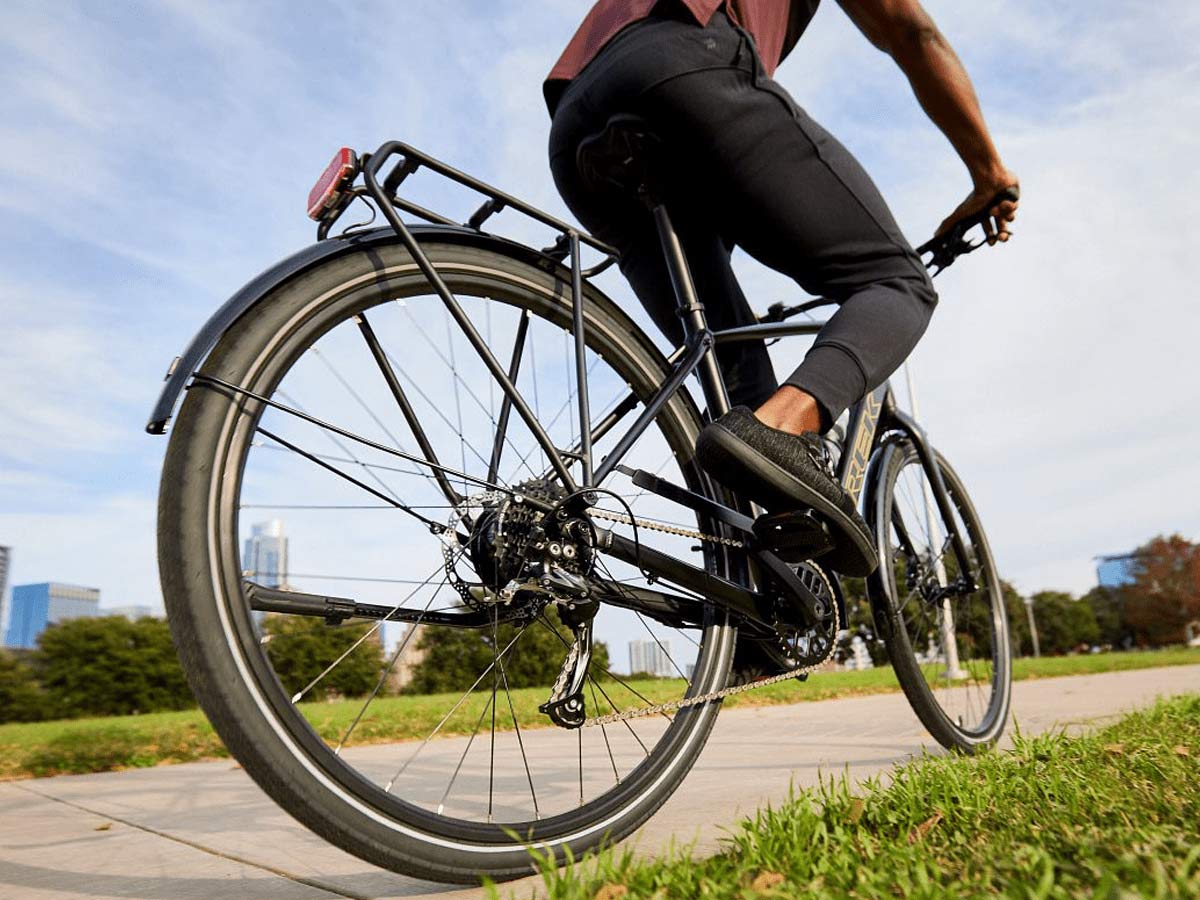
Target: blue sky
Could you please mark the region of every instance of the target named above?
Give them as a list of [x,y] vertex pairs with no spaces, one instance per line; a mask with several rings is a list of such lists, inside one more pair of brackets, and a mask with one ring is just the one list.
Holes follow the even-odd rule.
[[[587,6],[580,2],[456,2],[415,0],[345,3],[9,2],[0,15],[0,459],[0,543],[14,546],[13,581],[63,580],[101,587],[107,604],[159,603],[154,555],[154,506],[164,442],[141,431],[166,367],[212,310],[254,274],[315,238],[303,209],[308,189],[338,145],[367,149],[397,137],[561,214],[543,157],[547,128],[539,83]],[[1195,292],[1200,143],[1200,8],[1187,0],[1157,3],[930,2],[930,9],[969,66],[1005,161],[1023,178],[1024,203],[1012,246],[972,256],[938,280],[944,301],[913,361],[924,420],[974,492],[1005,576],[1023,588],[1085,590],[1094,582],[1093,555],[1124,550],[1162,531],[1200,538],[1200,479],[1196,467],[1199,308]],[[916,243],[967,193],[967,177],[943,139],[925,120],[893,63],[859,38],[835,4],[828,1],[778,79],[860,157]],[[756,306],[798,296],[787,281],[742,259],[738,269]],[[465,217],[470,207],[436,191],[423,198]],[[781,372],[792,368],[804,347],[780,347],[776,359]],[[605,288],[632,305],[628,291],[610,279]]]

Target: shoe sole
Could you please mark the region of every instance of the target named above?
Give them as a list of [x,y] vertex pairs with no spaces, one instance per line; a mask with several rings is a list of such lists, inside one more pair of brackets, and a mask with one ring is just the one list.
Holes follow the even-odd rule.
[[805,505],[833,522],[836,547],[831,553],[831,567],[844,574],[859,577],[870,574],[878,565],[877,555],[869,534],[863,533],[835,503],[718,423],[710,423],[701,437],[721,459],[710,473],[725,486],[774,512]]

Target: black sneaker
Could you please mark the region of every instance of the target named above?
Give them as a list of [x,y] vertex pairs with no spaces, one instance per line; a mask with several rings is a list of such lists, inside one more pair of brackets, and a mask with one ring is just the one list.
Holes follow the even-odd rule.
[[817,434],[794,435],[768,426],[761,422],[748,407],[739,406],[705,427],[697,440],[696,453],[700,465],[723,485],[774,513],[810,507],[828,523],[836,546],[823,558],[835,570],[851,576],[865,576],[877,567],[877,559],[870,533],[853,500],[836,480],[824,442]]

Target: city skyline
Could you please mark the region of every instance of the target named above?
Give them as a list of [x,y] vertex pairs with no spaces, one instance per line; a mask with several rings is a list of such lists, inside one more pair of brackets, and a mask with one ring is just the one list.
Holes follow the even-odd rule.
[[669,639],[658,638],[648,640],[640,639],[628,641],[629,673],[645,673],[661,677],[672,677],[680,674],[671,656],[671,643]]
[[275,518],[251,525],[250,536],[244,541],[242,567],[245,576],[265,586],[286,588],[288,584],[288,541],[282,519]]
[[8,648],[31,649],[37,646],[37,639],[48,625],[83,617],[98,616],[101,591],[95,588],[57,582],[44,582],[13,586],[10,620],[4,635],[4,646]]

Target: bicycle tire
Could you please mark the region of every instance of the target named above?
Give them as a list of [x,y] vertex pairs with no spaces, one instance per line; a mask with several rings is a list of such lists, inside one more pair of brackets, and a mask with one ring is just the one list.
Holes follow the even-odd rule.
[[[932,625],[936,619],[940,631],[943,614],[936,603],[924,599],[914,581],[927,586],[936,575],[928,560],[909,559],[897,537],[896,515],[907,531],[913,520],[931,519],[932,504],[923,498],[925,475],[915,447],[908,439],[884,445],[876,470],[880,477],[874,509],[868,509],[880,557],[880,567],[869,582],[876,608],[883,608],[887,621],[883,630],[892,667],[918,719],[942,746],[969,754],[995,743],[1005,728],[1011,699],[1011,649],[1003,594],[994,559],[976,511],[960,478],[939,453],[935,453],[951,506],[958,518],[968,554],[975,562],[976,592],[966,598],[956,597],[951,603],[961,674],[951,673],[944,634],[939,635],[940,657],[933,658]],[[985,683],[980,676],[986,675],[986,702],[972,702],[972,691]],[[919,648],[913,643],[923,637],[930,642],[925,662],[919,659]],[[908,470],[920,488],[901,487],[901,476]],[[977,722],[964,719],[976,706],[981,710]],[[940,557],[953,558],[943,542]],[[944,521],[937,527],[941,536],[948,534]],[[908,505],[907,519],[899,508]],[[964,708],[956,716],[951,706]]]
[[[230,534],[230,506],[262,404],[192,386],[177,416],[164,462],[158,517],[160,575],[172,633],[191,688],[225,744],[259,786],[297,820],[332,843],[372,863],[415,877],[461,883],[516,878],[535,871],[528,848],[562,859],[625,837],[652,815],[687,775],[711,729],[720,704],[708,704],[678,713],[647,760],[616,786],[576,812],[530,822],[516,835],[482,823],[443,822],[393,796],[386,797],[333,754],[289,705],[281,686],[253,655],[254,633],[238,575],[229,571],[230,557],[237,558],[237,523]],[[428,288],[407,251],[397,244],[339,257],[277,287],[223,335],[200,372],[266,396],[311,341],[347,318],[392,298]],[[430,242],[423,247],[452,291],[477,290],[506,303],[519,304],[559,326],[570,328],[569,273],[478,248]],[[670,367],[648,337],[608,298],[588,284],[584,311],[589,344],[647,397],[667,375]],[[737,628],[710,612],[689,692],[710,691],[726,683]],[[665,405],[658,422],[689,477],[701,478],[689,451],[702,424],[694,403],[682,392]]]

